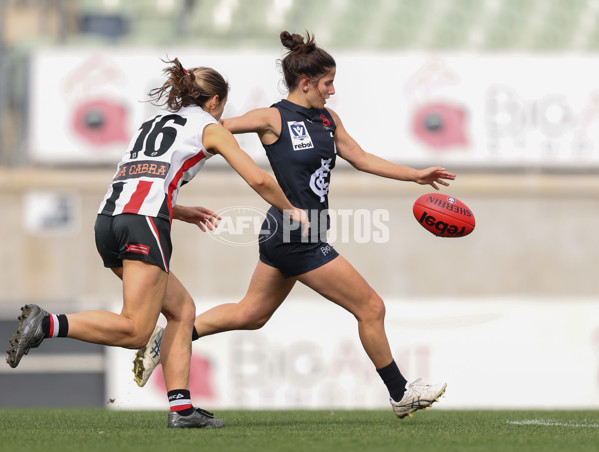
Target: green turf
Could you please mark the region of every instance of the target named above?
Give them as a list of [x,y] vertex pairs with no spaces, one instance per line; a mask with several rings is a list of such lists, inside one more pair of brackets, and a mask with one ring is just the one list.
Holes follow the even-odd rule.
[[1,409],[0,414],[0,451],[75,451],[82,452],[105,451],[200,451],[228,452],[341,451],[345,452],[398,451],[442,452],[451,451],[599,451],[599,411],[463,411],[431,410],[416,413],[413,418],[402,421],[396,419],[390,411],[222,411],[217,414],[227,422],[227,427],[219,430],[172,430],[166,428],[166,412],[146,411],[115,411],[99,409]]

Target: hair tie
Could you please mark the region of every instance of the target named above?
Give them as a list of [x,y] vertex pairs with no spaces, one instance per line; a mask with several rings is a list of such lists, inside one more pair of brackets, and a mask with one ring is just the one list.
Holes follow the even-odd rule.
[[183,70],[185,74],[189,74],[188,73],[187,69],[186,69],[182,67]]

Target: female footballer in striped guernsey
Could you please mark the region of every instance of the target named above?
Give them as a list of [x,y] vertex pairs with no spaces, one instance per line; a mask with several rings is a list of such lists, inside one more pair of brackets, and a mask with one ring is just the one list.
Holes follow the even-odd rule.
[[18,330],[10,341],[7,361],[12,368],[17,367],[22,357],[48,337],[67,337],[89,342],[138,350],[149,341],[161,311],[168,321],[162,340],[161,355],[170,408],[167,426],[177,428],[224,427],[224,422],[206,411],[193,406],[189,389],[189,378],[192,332],[195,315],[195,305],[190,295],[168,267],[172,250],[170,235],[172,218],[199,224],[203,229],[212,228],[218,218],[215,213],[205,208],[176,206],[176,198],[182,184],[189,182],[212,156],[219,153],[258,194],[294,220],[307,226],[306,213],[292,206],[275,180],[256,165],[239,146],[233,135],[218,123],[227,101],[229,85],[217,71],[204,67],[186,70],[176,58],[164,71],[168,79],[161,87],[150,91],[150,97],[157,105],[166,105],[168,110],[144,122],[132,140],[118,167],[112,182],[100,206],[95,226],[96,245],[105,266],[123,280],[123,306],[120,314],[100,310],[58,315],[48,313],[37,305],[30,304],[23,307]]
[[[295,283],[299,281],[353,314],[357,320],[359,337],[367,354],[389,391],[391,405],[397,417],[403,418],[429,406],[444,393],[446,385],[442,383],[433,385],[423,383],[420,379],[408,383],[394,361],[384,328],[385,307],[383,301],[356,270],[325,241],[328,227],[328,196],[330,177],[337,156],[346,160],[356,169],[382,177],[428,185],[438,190],[437,184],[445,185],[456,176],[439,166],[419,170],[390,162],[364,151],[345,129],[337,113],[325,106],[327,99],[334,94],[335,61],[327,52],[317,46],[309,33],[306,42],[301,35],[284,32],[280,36],[282,44],[289,50],[282,61],[283,75],[289,92],[287,98],[270,107],[253,110],[239,117],[222,120],[223,126],[234,133],[256,132],[264,147],[277,180],[292,203],[310,212],[310,240],[306,240],[290,226],[278,209],[271,208],[269,213],[278,220],[277,226],[264,223],[263,229],[273,228],[260,239],[260,256],[245,297],[238,303],[223,304],[207,311],[197,317],[194,324],[194,338],[231,330],[260,328],[266,323],[291,291]],[[136,380],[142,386],[159,360],[147,352],[153,342],[160,339],[158,330],[146,348],[139,351],[135,362]]]

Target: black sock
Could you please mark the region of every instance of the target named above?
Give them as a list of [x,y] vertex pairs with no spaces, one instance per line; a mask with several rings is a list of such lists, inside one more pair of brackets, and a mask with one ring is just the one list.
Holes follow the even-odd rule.
[[179,414],[185,416],[192,414],[195,409],[192,404],[189,390],[181,389],[176,390],[172,390],[167,392],[170,408],[170,412],[175,411]]
[[200,337],[194,325],[192,335],[192,341],[194,341],[200,338]]
[[68,333],[68,328],[69,328],[67,316],[63,314],[58,315],[50,314],[42,319],[42,330],[44,334],[44,338],[55,337],[66,337]]
[[399,402],[405,393],[407,381],[401,374],[394,360],[390,364],[383,368],[377,370],[384,383],[387,387],[391,397],[394,401]]

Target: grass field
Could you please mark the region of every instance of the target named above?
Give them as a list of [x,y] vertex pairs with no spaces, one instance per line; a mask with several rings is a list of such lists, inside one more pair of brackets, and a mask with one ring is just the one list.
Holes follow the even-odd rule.
[[220,451],[224,452],[319,451],[367,452],[374,451],[502,451],[599,451],[599,411],[462,411],[432,410],[416,413],[412,419],[400,421],[390,411],[222,411],[217,414],[227,422],[227,427],[219,430],[172,430],[166,428],[166,412],[146,411],[114,411],[98,409],[1,409],[0,414],[0,450],[5,451],[142,451]]

